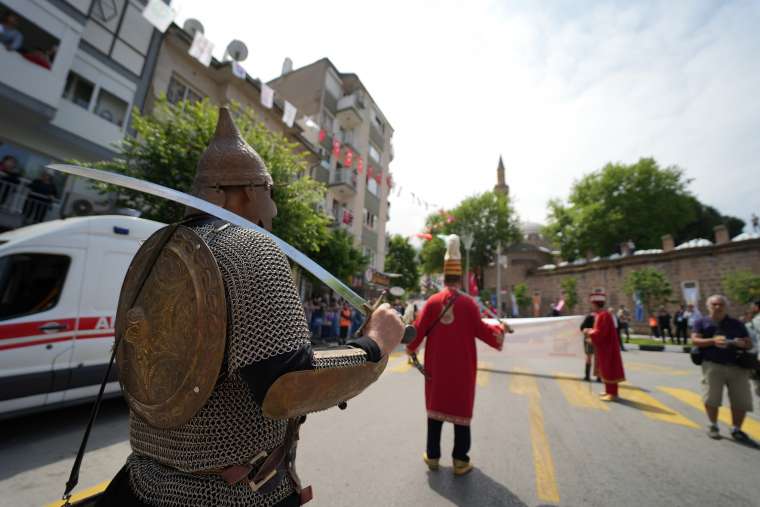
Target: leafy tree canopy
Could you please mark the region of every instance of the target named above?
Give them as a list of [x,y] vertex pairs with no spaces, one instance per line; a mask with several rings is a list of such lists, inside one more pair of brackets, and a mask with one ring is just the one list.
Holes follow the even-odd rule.
[[722,280],[722,285],[725,291],[733,301],[742,304],[746,304],[760,300],[760,276],[756,275],[749,271],[735,271],[724,276]]
[[[118,156],[113,160],[91,164],[99,168],[154,182],[181,191],[189,192],[195,173],[198,160],[213,136],[219,109],[208,101],[169,103],[163,96],[157,102],[152,114],[144,115],[135,109],[132,114],[132,125],[137,135],[126,137],[121,143]],[[232,103],[231,110],[242,136],[262,157],[275,182],[274,199],[279,212],[273,223],[273,232],[284,240],[312,256],[329,239],[328,217],[316,211],[316,205],[324,199],[324,185],[303,175],[306,169],[305,154],[295,152],[298,144],[289,141],[283,135],[269,131],[254,115],[253,111]],[[182,217],[185,209],[169,201],[137,192],[102,185],[103,191],[119,191],[119,204],[140,210],[145,218],[172,223]]]
[[655,268],[650,267],[646,267],[639,270],[629,273],[624,282],[624,292],[629,295],[638,294],[645,309],[650,313],[654,311],[656,306],[664,304],[672,293],[672,287],[665,274]]
[[350,282],[350,277],[367,269],[369,262],[368,258],[354,247],[352,237],[345,230],[335,229],[331,231],[329,239],[320,249],[320,250],[312,255],[312,259],[318,263],[328,271],[345,282]]
[[408,239],[400,235],[395,235],[390,238],[388,250],[385,259],[385,271],[391,273],[396,273],[401,275],[400,279],[395,279],[392,283],[403,288],[408,292],[417,292],[419,289],[419,281],[420,277],[417,259],[417,254],[414,248],[410,243]]
[[723,223],[727,225],[732,235],[739,233],[745,224],[735,217],[723,216],[716,210],[699,202],[687,189],[690,180],[685,178],[682,169],[675,166],[661,168],[653,158],[643,158],[633,164],[611,163],[574,183],[567,203],[557,199],[549,200],[549,220],[544,232],[560,249],[561,255],[568,260],[584,257],[589,251],[596,255],[606,256],[616,252],[622,242],[632,240],[638,249],[660,248],[662,235],[672,234],[678,243],[697,237],[713,238],[713,226]]
[[562,291],[564,295],[565,304],[567,305],[568,309],[572,312],[574,308],[577,304],[579,300],[577,292],[577,279],[574,277],[568,277],[561,280],[560,285]]
[[521,310],[528,306],[531,302],[531,298],[528,292],[528,286],[524,283],[517,283],[513,288],[513,293],[518,306]]
[[[499,241],[505,247],[509,244],[520,240],[521,236],[516,216],[507,196],[497,192],[490,191],[464,199],[457,207],[447,212],[443,211],[430,215],[426,220],[426,228],[434,237],[423,245],[420,255],[423,272],[428,273],[442,272],[445,243],[434,236],[438,234],[457,234],[461,236],[468,232],[474,236],[470,255],[470,270],[486,267],[493,260]],[[467,255],[462,242],[463,267]]]

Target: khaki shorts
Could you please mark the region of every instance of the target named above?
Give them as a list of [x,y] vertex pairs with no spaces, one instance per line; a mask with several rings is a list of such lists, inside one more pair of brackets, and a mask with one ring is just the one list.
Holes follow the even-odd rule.
[[732,365],[727,365],[704,360],[702,365],[703,375],[703,402],[707,405],[713,407],[720,407],[722,403],[723,387],[727,387],[731,408],[751,412],[753,408],[753,404],[750,383],[750,376],[751,370]]

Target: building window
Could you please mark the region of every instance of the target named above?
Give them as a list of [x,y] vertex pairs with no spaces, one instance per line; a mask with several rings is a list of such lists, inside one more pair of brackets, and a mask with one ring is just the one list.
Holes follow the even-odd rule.
[[376,221],[376,216],[364,207],[364,225],[369,228],[374,230]]
[[381,159],[380,151],[374,144],[370,144],[369,147],[369,157],[373,159],[375,162],[380,163]]
[[367,258],[369,267],[374,267],[376,254],[371,248],[365,246],[363,250],[364,256]]
[[73,72],[69,72],[66,83],[63,96],[64,98],[85,109],[88,111],[94,90],[94,84],[81,76]]
[[170,103],[175,104],[181,101],[186,100],[192,102],[202,101],[203,95],[173,76],[172,75],[167,91],[167,98]]
[[372,195],[377,196],[378,194],[378,186],[377,181],[373,178],[368,178],[367,183],[367,189]]
[[59,300],[70,264],[70,257],[62,255],[38,254],[31,253],[27,254],[15,254],[0,258],[0,320],[8,319],[43,312],[54,308]]
[[104,89],[100,89],[94,113],[108,121],[122,128],[127,115],[128,107],[127,102],[117,97]]
[[327,133],[334,133],[335,123],[334,117],[326,110],[322,110],[322,115],[321,128]]
[[0,43],[3,51],[7,50],[17,52],[31,63],[49,70],[54,62],[60,41],[27,19],[0,3]]
[[374,124],[379,130],[382,134],[384,131],[384,124],[382,120],[376,111],[373,111],[373,118]]

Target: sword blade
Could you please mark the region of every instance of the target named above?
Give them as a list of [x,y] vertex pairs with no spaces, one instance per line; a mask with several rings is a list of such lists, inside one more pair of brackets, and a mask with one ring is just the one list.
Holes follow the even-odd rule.
[[350,305],[366,314],[368,302],[356,293],[337,278],[297,249],[267,230],[248,220],[230,211],[199,198],[161,185],[120,174],[96,169],[66,164],[50,164],[47,168],[60,172],[103,182],[160,197],[199,210],[236,225],[254,230],[268,237],[291,259],[297,264],[312,274],[346,300]]

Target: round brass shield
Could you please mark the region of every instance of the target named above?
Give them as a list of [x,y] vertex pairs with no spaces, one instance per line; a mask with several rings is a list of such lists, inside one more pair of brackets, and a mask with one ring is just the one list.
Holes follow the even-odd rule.
[[130,305],[139,289],[140,281],[150,264],[167,228],[157,231],[139,249],[128,270],[121,290],[115,324],[116,336],[119,340],[116,358],[122,390],[130,408],[154,427],[169,429],[178,427],[190,420],[207,401],[216,383],[224,357],[227,320],[224,286],[217,263],[205,242],[190,228],[179,226],[159,254],[134,304]]

